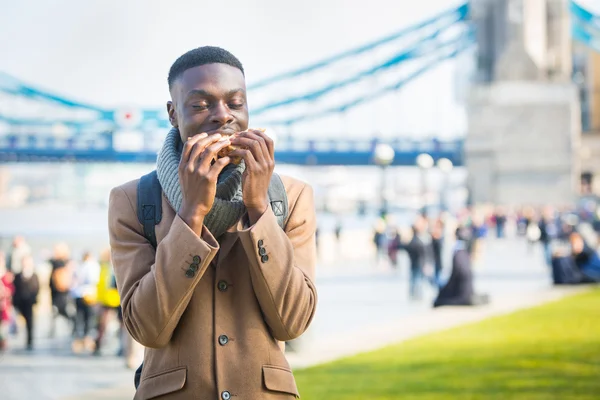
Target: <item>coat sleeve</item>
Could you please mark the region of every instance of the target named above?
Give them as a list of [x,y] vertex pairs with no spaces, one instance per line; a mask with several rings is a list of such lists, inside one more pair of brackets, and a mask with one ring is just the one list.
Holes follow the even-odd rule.
[[288,341],[301,335],[308,327],[314,315],[317,301],[317,293],[314,285],[316,256],[316,219],[312,187],[305,185],[290,211],[285,231],[280,228],[270,206],[252,227],[240,232],[241,241],[250,260],[249,265],[252,285],[266,321],[275,339],[281,341]]
[[168,233],[158,245],[156,251],[142,234],[142,228],[137,218],[136,210],[123,188],[118,187],[112,190],[110,195],[108,221],[112,258],[118,290],[121,297],[121,304],[124,323],[127,329],[134,339],[146,347],[159,348],[167,345],[175,329],[192,296],[194,289],[202,277],[218,250],[218,243],[204,226],[201,238],[196,235],[177,214]]

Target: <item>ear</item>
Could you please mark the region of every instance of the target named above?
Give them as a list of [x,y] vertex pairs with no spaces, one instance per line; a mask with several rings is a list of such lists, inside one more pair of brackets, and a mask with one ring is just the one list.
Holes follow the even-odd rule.
[[167,104],[167,111],[169,116],[169,120],[172,126],[176,128],[178,128],[177,114],[174,105],[172,101],[168,101]]

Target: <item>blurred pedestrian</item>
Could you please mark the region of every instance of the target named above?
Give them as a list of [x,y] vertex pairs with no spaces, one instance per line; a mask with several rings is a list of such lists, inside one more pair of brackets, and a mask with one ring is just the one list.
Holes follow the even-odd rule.
[[422,283],[428,251],[427,246],[428,244],[424,236],[427,231],[427,219],[422,216],[418,216],[413,225],[410,237],[401,237],[398,248],[406,251],[408,255],[410,262],[409,298],[412,300],[418,300],[422,298]]
[[74,327],[74,334],[73,349],[75,353],[80,352],[83,348],[93,352],[96,341],[91,339],[90,335],[91,322],[93,314],[93,307],[96,303],[97,299],[97,287],[100,276],[100,265],[93,257],[91,253],[87,252],[83,255],[81,263],[76,266],[72,284],[71,293],[75,301],[76,309],[76,313]]
[[0,251],[0,351],[6,349],[9,326],[12,320],[12,316],[13,312],[12,307],[12,298],[14,293],[13,274],[6,269],[6,258],[4,253]]
[[472,232],[473,231],[460,226],[456,231],[456,240],[453,257],[451,275],[447,283],[441,289],[434,303],[434,307],[465,305],[463,306],[483,304],[489,302],[488,296],[475,294],[473,283],[473,278],[471,264],[471,257],[467,249],[467,245],[471,238]]
[[72,329],[74,324],[74,310],[69,292],[71,288],[73,279],[74,268],[70,258],[70,249],[66,243],[59,243],[54,248],[54,252],[53,256],[49,261],[51,267],[50,284],[52,308],[52,317],[50,334],[51,338],[55,335],[56,323],[57,316],[64,316]]
[[373,242],[375,246],[376,252],[376,259],[377,265],[383,257],[385,252],[386,244],[386,222],[382,219],[378,219],[375,225],[373,237]]
[[342,226],[342,222],[340,218],[339,217],[336,221],[334,228],[334,233],[336,241],[337,250],[338,254],[341,250],[341,244]]
[[485,219],[480,210],[474,210],[472,217],[471,224],[471,231],[470,233],[471,239],[469,243],[471,248],[467,250],[470,252],[472,263],[477,264],[481,259],[484,249],[484,240],[487,236],[488,232],[488,228]]
[[19,273],[22,264],[21,259],[26,256],[31,254],[31,248],[26,242],[23,236],[15,236],[13,240],[11,250],[8,256],[7,261],[7,270],[13,274],[13,275]]
[[557,217],[553,208],[548,206],[543,209],[541,218],[537,226],[540,230],[536,234],[542,246],[546,263],[550,268],[552,265],[552,242],[558,238],[560,234],[561,228],[559,220]]
[[388,241],[388,256],[391,264],[394,269],[398,269],[398,251],[401,246],[401,237],[399,229],[396,228],[392,230],[392,233]]
[[27,336],[26,348],[29,350],[33,349],[34,327],[34,321],[33,308],[36,303],[40,288],[38,276],[35,271],[34,261],[32,255],[26,255],[20,259],[21,263],[20,272],[15,275],[14,283],[15,291],[13,299],[14,306],[25,319]]
[[496,229],[496,237],[500,239],[504,238],[505,236],[506,226],[507,220],[507,216],[503,208],[502,207],[498,207],[494,216],[494,220]]
[[583,282],[600,282],[600,257],[597,251],[589,246],[581,235],[580,233],[574,232],[570,235],[569,239],[571,246],[573,258],[577,267],[583,276]]
[[430,280],[436,289],[439,289],[441,286],[441,274],[443,267],[442,255],[443,251],[444,239],[444,234],[445,228],[443,220],[439,217],[434,223],[431,232],[431,250],[433,258],[433,262],[434,268],[433,275]]
[[94,353],[99,356],[106,329],[111,318],[119,319],[119,347],[118,354],[124,354],[122,335],[123,325],[122,320],[118,318],[120,303],[120,297],[117,289],[115,276],[110,257],[110,250],[106,249],[100,256],[100,273],[97,288],[97,301],[99,309],[98,311],[96,343]]

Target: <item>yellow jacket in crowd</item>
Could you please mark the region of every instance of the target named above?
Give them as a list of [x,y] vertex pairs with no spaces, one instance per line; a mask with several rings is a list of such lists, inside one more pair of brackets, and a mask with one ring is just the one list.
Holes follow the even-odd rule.
[[110,262],[101,262],[100,276],[97,289],[97,303],[103,306],[115,308],[120,305],[120,298],[115,284],[112,266]]

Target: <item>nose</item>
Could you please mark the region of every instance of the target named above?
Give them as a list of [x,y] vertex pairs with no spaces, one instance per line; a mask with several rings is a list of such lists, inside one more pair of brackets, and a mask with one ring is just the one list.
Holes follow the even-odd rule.
[[234,118],[226,104],[220,102],[212,109],[214,110],[209,120],[213,123],[221,125],[225,125],[233,122]]

